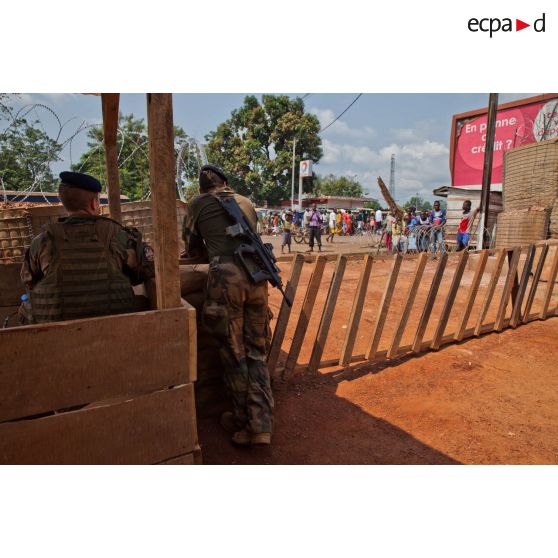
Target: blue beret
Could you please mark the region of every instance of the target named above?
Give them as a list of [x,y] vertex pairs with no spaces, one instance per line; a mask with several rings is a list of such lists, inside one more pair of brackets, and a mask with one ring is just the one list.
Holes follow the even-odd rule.
[[222,169],[218,167],[213,165],[207,164],[202,167],[200,173],[206,171],[211,171],[218,175],[223,181],[228,182],[228,179],[226,175]]
[[65,171],[60,173],[59,178],[64,185],[98,193],[102,191],[101,183],[94,177],[83,173],[75,172]]

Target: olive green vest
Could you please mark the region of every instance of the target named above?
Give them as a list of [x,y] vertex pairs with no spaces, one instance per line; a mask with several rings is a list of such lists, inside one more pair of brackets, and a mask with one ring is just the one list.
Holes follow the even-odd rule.
[[124,313],[133,311],[133,293],[130,282],[121,269],[121,261],[113,248],[115,237],[121,228],[118,224],[104,219],[98,219],[82,224],[70,224],[58,223],[48,224],[44,230],[52,238],[52,257],[46,275],[34,288],[31,293],[31,302],[34,321],[38,323]]

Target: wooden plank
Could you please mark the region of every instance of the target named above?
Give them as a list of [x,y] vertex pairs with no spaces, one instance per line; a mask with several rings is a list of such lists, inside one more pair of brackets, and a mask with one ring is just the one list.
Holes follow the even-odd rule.
[[176,199],[176,177],[172,99],[172,94],[151,93],[147,95],[150,182],[152,201],[153,246],[154,250],[157,306],[158,309],[171,308],[180,306],[179,255],[179,246],[177,232]]
[[121,209],[118,155],[117,137],[119,113],[119,93],[104,93],[101,95],[102,101],[103,131],[105,154],[105,160],[107,175],[107,189],[110,217],[114,220],[121,222]]
[[395,334],[387,354],[387,358],[390,359],[396,357],[398,352],[400,343],[417,293],[420,286],[425,267],[427,262],[428,254],[427,252],[422,252],[418,258],[413,280],[409,288],[406,298],[406,302],[398,323]]
[[197,446],[192,452],[163,461],[157,464],[160,465],[202,465],[202,458],[201,447]]
[[521,313],[523,301],[525,296],[530,277],[535,255],[536,249],[535,245],[532,244],[528,250],[526,260],[523,268],[522,275],[517,291],[516,297],[514,303],[510,320],[510,327],[515,328],[517,327],[521,320]]
[[[270,375],[274,374],[281,350],[292,309],[283,299],[275,327],[273,338],[267,360]],[[284,291],[293,303],[293,305],[304,262],[304,258],[303,254],[296,254],[291,266],[291,274]]]
[[349,364],[356,339],[356,336],[362,313],[374,258],[372,255],[366,255],[356,291],[348,323],[348,327],[341,353],[338,365],[343,366]]
[[312,313],[318,291],[319,290],[326,262],[325,256],[319,256],[316,261],[306,293],[301,312],[298,320],[297,325],[285,367],[285,374],[289,373],[293,371],[300,353],[304,339]]
[[552,296],[556,279],[558,274],[558,246],[555,251],[554,257],[552,263],[551,269],[548,278],[548,282],[546,291],[544,296],[543,303],[541,310],[539,314],[540,319],[543,320],[547,318],[548,310]]
[[483,250],[480,254],[475,273],[469,291],[461,324],[456,333],[455,338],[456,341],[460,341],[464,339],[468,321],[472,310],[488,259],[489,254],[489,250]]
[[491,277],[479,315],[477,321],[474,334],[477,336],[481,334],[483,323],[491,303],[495,290],[497,286],[506,256],[506,249],[500,249],[498,252],[497,259],[493,269]]
[[521,250],[520,248],[514,248],[512,252],[512,256],[509,262],[508,272],[506,278],[495,323],[494,331],[501,331],[503,328],[503,324],[507,307],[509,303],[510,296],[514,287],[515,282],[517,278],[517,271]]
[[383,293],[382,299],[380,303],[379,309],[369,348],[366,354],[366,360],[373,360],[375,357],[378,349],[389,308],[403,259],[402,254],[396,254],[393,260],[393,265]]
[[328,334],[344,274],[347,262],[346,256],[339,254],[335,270],[330,285],[326,301],[311,355],[309,367],[310,372],[316,371],[323,353]]
[[448,294],[441,314],[440,319],[433,338],[431,346],[432,350],[437,350],[440,346],[441,342],[457,293],[465,268],[468,258],[468,250],[463,250],[460,254],[458,263],[454,273]]
[[131,396],[190,382],[195,378],[195,370],[191,370],[191,346],[188,342],[190,313],[187,308],[163,310],[35,325],[9,329],[0,329],[1,358],[0,363],[0,422],[120,396]]
[[544,244],[541,248],[539,259],[533,278],[530,291],[528,297],[525,308],[523,313],[522,322],[525,323],[527,319],[530,314],[532,306],[534,302],[540,279],[544,266],[548,252],[549,248],[549,244]]
[[193,306],[183,299],[181,299],[181,306],[187,309],[188,315],[188,327],[185,334],[188,344],[188,350],[189,356],[188,361],[189,381],[194,383],[197,379],[198,358],[197,341],[198,334],[197,329],[197,323],[196,310]]
[[35,419],[0,423],[0,463],[5,464],[152,464],[183,454],[192,452],[197,445],[193,383],[167,390],[159,391],[116,403],[96,406]]
[[431,285],[429,292],[416,333],[412,348],[413,352],[417,353],[420,352],[423,339],[433,308],[442,278],[444,273],[448,258],[448,254],[444,251],[439,258],[438,263]]

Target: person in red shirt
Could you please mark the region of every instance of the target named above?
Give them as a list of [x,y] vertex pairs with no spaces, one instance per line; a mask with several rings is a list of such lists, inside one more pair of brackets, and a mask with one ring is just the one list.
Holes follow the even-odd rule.
[[463,213],[459,226],[457,236],[457,251],[462,251],[468,247],[470,240],[471,230],[473,222],[479,210],[478,206],[475,210],[471,211],[472,204],[470,200],[465,200],[462,207]]

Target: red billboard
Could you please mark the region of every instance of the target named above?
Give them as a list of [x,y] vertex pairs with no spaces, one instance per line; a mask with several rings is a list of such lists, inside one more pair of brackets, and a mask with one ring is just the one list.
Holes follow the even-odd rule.
[[[498,106],[493,159],[491,184],[502,184],[503,156],[506,150],[535,142],[558,137],[558,94],[546,94]],[[487,108],[453,116],[450,155],[450,169],[452,177],[452,186],[481,186],[482,180],[487,122]]]

